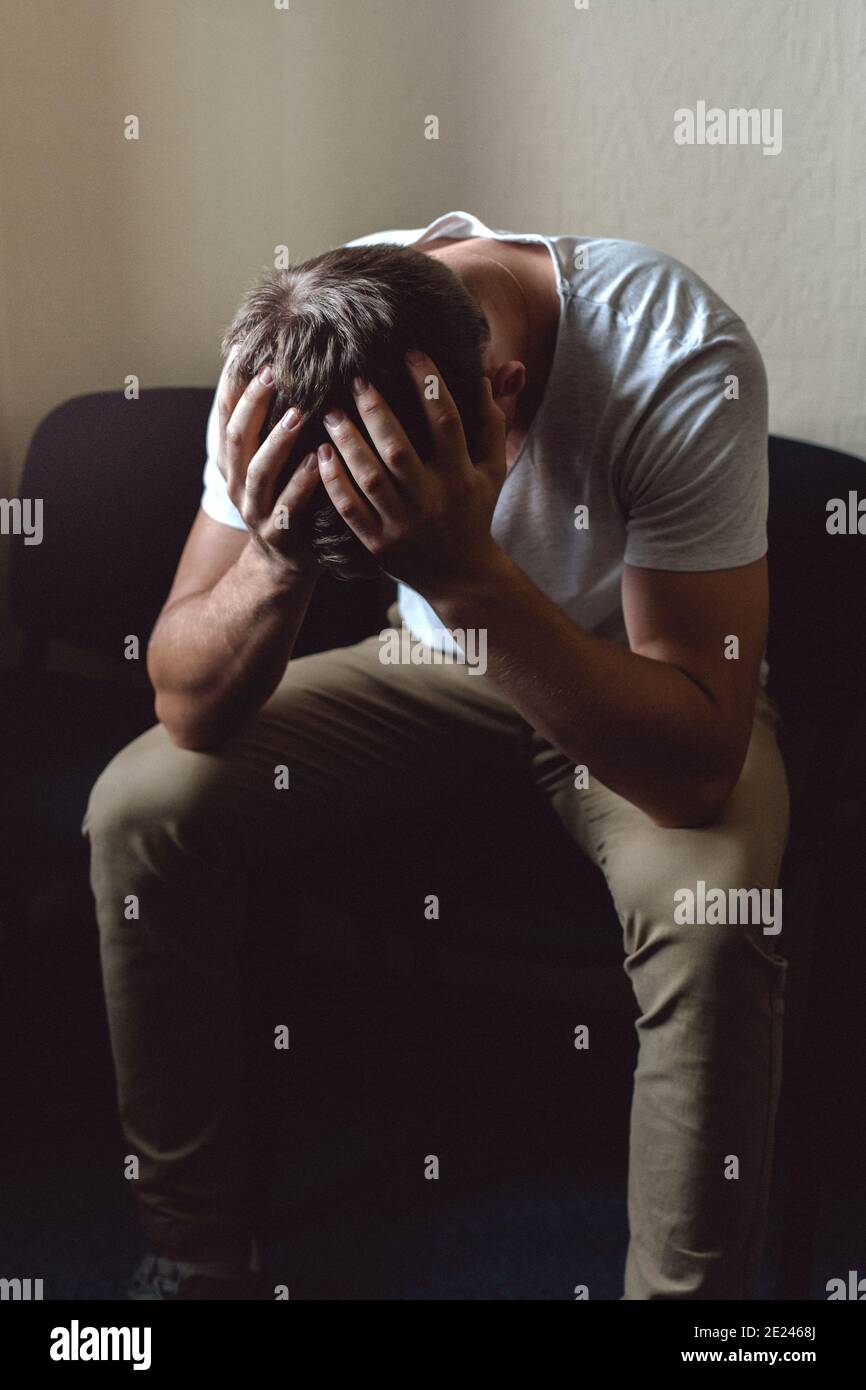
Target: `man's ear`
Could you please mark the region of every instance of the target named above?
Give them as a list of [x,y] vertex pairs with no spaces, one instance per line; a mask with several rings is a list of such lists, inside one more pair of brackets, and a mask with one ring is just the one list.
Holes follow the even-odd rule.
[[513,424],[520,396],[525,388],[526,372],[524,364],[518,360],[512,360],[504,363],[494,370],[487,373],[491,383],[494,401],[503,413],[509,427]]

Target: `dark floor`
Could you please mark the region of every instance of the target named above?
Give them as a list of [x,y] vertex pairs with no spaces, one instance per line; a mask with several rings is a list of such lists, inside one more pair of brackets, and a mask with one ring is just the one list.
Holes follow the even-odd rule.
[[[590,1051],[574,1051],[572,1008],[559,1004],[387,980],[361,992],[356,981],[308,962],[284,988],[293,1049],[276,1057],[266,1102],[270,1116],[265,1152],[270,1186],[261,1199],[270,1260],[295,1299],[571,1299],[575,1284],[587,1284],[594,1299],[618,1299],[626,1240],[625,1185],[628,1108],[635,1039],[628,1018],[580,1013],[592,1030]],[[120,1298],[142,1245],[119,1165],[124,1146],[116,1119],[93,924],[87,901],[81,893],[42,908],[20,966],[9,1018],[15,1103],[7,1114],[0,1222],[2,1275],[43,1278],[46,1298]],[[866,1268],[866,1203],[862,1182],[865,1099],[862,1084],[863,971],[866,894],[861,874],[864,821],[853,805],[839,819],[851,876],[842,887],[843,921],[826,923],[827,950],[840,948],[825,1009],[832,1063],[826,1078],[820,1228],[811,1294],[823,1299],[826,1279]],[[762,1292],[771,1292],[777,1221],[775,1206]],[[428,1153],[440,1159],[440,1181],[424,1181],[423,1160]]]

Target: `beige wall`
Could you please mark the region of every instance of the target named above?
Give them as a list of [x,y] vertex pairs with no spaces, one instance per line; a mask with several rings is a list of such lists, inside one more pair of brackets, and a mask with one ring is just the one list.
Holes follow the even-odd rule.
[[[856,0],[590,0],[587,11],[561,0],[291,0],[285,13],[260,0],[17,0],[6,7],[0,77],[0,297],[0,496],[15,491],[29,436],[44,413],[74,393],[120,388],[126,373],[138,373],[143,385],[208,383],[218,375],[218,338],[241,290],[284,242],[296,258],[381,226],[422,224],[447,208],[467,208],[496,228],[621,236],[657,245],[696,267],[747,320],[768,362],[772,429],[864,453],[864,232],[866,6]],[[673,140],[674,110],[703,100],[709,105],[783,108],[783,149],[774,159],[755,147],[680,147]],[[133,112],[142,122],[139,142],[123,139],[123,118]],[[424,139],[424,117],[433,112],[441,122],[439,141]],[[15,649],[7,626],[1,634],[8,658]]]

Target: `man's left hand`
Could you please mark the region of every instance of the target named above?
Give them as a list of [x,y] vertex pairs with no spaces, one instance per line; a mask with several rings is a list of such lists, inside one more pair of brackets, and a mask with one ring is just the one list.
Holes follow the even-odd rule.
[[[482,377],[484,428],[478,458],[470,459],[460,415],[433,361],[423,353],[407,354],[406,363],[424,408],[433,444],[433,458],[422,463],[395,415],[375,387],[360,379],[354,385],[355,401],[370,441],[343,411],[328,412],[324,422],[332,443],[318,450],[321,480],[337,512],[388,574],[421,592],[437,592],[471,580],[483,573],[499,551],[490,534],[493,511],[506,474],[505,417],[494,401],[488,377]],[[438,399],[429,399],[426,388],[432,377],[438,383]]]

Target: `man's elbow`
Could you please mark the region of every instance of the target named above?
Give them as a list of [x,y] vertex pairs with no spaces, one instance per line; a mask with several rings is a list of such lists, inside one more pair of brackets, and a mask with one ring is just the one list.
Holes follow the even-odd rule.
[[649,813],[654,823],[663,829],[694,829],[713,824],[719,819],[738,780],[738,773],[720,778],[706,779],[682,789],[679,795],[667,801],[664,805],[653,808]]
[[170,740],[177,748],[188,751],[207,751],[217,746],[225,736],[224,731],[218,730],[213,721],[208,721],[200,707],[192,709],[187,701],[181,702],[157,694],[155,700],[155,716],[166,732]]

